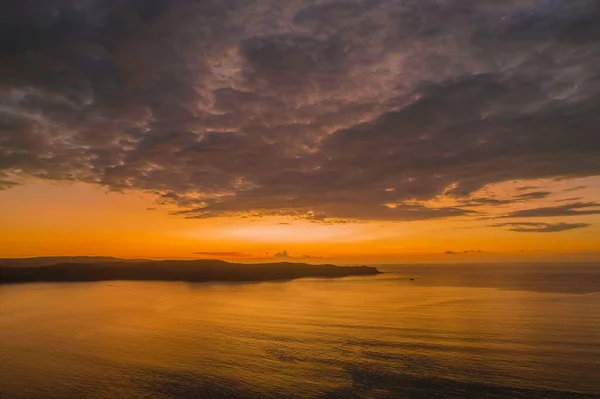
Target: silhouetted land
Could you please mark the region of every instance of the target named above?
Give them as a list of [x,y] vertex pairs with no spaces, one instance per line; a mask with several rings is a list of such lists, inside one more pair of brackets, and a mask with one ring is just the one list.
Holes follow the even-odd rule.
[[123,259],[114,257],[100,256],[48,256],[44,257],[14,258],[0,258],[0,266],[29,267],[44,266],[48,266],[65,263],[70,263],[87,264],[96,263],[98,264],[112,262],[146,261],[149,259]]
[[[51,282],[76,282],[122,280],[207,282],[212,281],[256,281],[285,280],[306,277],[341,277],[367,275],[375,275],[380,273],[375,267],[359,266],[314,265],[284,262],[280,263],[246,264],[232,263],[216,260],[191,260],[137,261],[112,259],[108,261],[82,261],[39,266],[39,262],[32,258],[26,261],[4,260],[4,265],[0,264],[0,283]],[[12,266],[5,266],[8,262]]]

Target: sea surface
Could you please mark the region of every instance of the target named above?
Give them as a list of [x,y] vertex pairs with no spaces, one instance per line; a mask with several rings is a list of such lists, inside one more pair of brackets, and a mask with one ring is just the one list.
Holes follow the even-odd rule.
[[382,266],[383,275],[334,279],[303,279],[281,282],[225,284],[221,283],[120,282],[0,285],[0,398],[430,398],[600,398],[600,264],[491,265]]

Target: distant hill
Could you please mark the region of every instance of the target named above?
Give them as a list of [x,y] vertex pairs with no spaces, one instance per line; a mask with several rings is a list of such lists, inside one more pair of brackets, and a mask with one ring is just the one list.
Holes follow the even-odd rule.
[[9,266],[22,267],[48,266],[63,263],[79,263],[83,264],[96,263],[115,262],[138,261],[144,260],[145,259],[128,260],[114,257],[96,256],[56,256],[54,257],[42,257],[20,258],[0,258],[0,265]]
[[220,281],[256,281],[285,280],[306,277],[340,277],[370,275],[376,275],[380,273],[375,267],[359,266],[314,265],[284,262],[280,263],[245,264],[233,263],[217,260],[165,260],[159,261],[137,260],[122,260],[115,258],[101,258],[95,261],[87,257],[84,262],[65,262],[41,266],[33,260],[43,258],[34,258],[20,262],[12,262],[8,265],[0,261],[0,283],[51,282],[76,282],[122,280],[153,281],[180,281],[197,282]]

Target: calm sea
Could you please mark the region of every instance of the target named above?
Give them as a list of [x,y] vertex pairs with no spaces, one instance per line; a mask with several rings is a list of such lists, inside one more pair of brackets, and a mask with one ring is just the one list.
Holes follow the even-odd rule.
[[35,284],[0,286],[0,398],[20,398],[393,398],[600,398],[600,264],[553,265],[385,266],[381,276],[335,279],[301,279],[296,281],[241,284],[124,282],[57,284]]

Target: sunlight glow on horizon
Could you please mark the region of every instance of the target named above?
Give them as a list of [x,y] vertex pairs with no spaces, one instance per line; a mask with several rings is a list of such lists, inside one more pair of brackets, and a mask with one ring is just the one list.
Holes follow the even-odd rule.
[[[600,258],[597,248],[598,227],[554,233],[519,233],[489,226],[490,222],[482,218],[440,219],[406,222],[367,221],[347,224],[326,224],[284,217],[188,219],[169,214],[173,207],[157,205],[154,197],[134,192],[125,193],[107,192],[97,187],[83,184],[52,184],[45,182],[36,182],[0,192],[0,200],[12,206],[0,208],[0,218],[3,222],[0,239],[4,244],[0,250],[0,257],[59,255],[97,255],[136,258],[217,258],[250,261],[270,260],[277,251],[288,250],[293,261],[356,263],[386,263],[430,261],[443,262],[501,261],[507,259],[558,261],[566,259],[594,260]],[[571,181],[542,181],[552,189],[569,190],[583,185],[582,179]],[[486,189],[509,195],[518,187],[532,182],[502,184]],[[574,222],[600,221],[598,214],[568,218]],[[580,188],[578,192],[594,197],[596,190]],[[482,250],[477,254],[460,254],[471,250]],[[39,205],[39,198],[44,198],[43,205]],[[489,209],[497,213],[496,206]],[[449,256],[446,252],[458,253]]]

